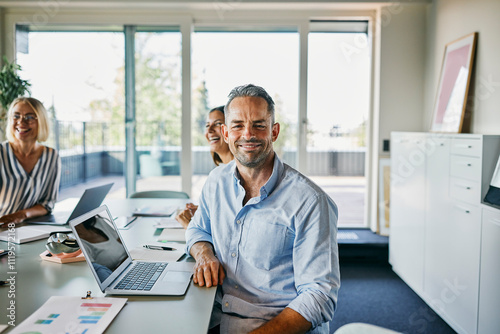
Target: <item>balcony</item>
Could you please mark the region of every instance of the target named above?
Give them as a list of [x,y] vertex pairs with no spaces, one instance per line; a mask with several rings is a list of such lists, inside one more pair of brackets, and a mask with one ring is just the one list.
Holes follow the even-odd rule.
[[[126,196],[124,175],[125,147],[107,139],[120,128],[123,129],[123,125],[114,128],[111,124],[97,123],[59,122],[49,145],[59,149],[62,162],[60,192],[59,200],[80,196],[85,188],[109,182],[115,183],[108,197],[122,198]],[[365,162],[365,149],[361,148],[346,150],[308,150],[309,177],[327,192],[335,201],[340,208],[339,226],[364,226],[365,186],[364,168]],[[161,189],[180,190],[180,146],[163,146],[137,146],[137,180],[136,189],[141,190],[150,190]],[[207,146],[195,146],[192,150],[193,157],[192,198],[196,201],[200,195],[202,187],[210,171],[215,167]],[[285,149],[279,153],[283,160],[293,165],[296,155],[295,151]]]

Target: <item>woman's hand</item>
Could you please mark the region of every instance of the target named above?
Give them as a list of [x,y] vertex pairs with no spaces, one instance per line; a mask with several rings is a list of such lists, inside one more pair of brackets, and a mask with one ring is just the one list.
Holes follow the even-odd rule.
[[192,204],[194,203],[186,203],[186,208],[179,213],[175,218],[184,228],[186,230],[188,226],[198,207],[199,206]]
[[18,212],[0,217],[0,226],[4,225],[3,227],[8,224],[11,223],[17,224],[22,222],[27,218],[25,213],[23,212],[25,211],[18,211]]
[[30,208],[18,211],[11,214],[0,217],[0,227],[5,227],[6,224],[13,223],[15,224],[20,223],[27,219],[45,215],[49,213],[43,205],[37,204]]

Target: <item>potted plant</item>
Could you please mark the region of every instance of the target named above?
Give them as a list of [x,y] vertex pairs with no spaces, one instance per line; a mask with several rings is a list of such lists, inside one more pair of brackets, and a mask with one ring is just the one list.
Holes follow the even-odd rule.
[[29,88],[31,84],[26,80],[21,79],[16,72],[21,70],[20,66],[14,63],[9,62],[6,56],[3,57],[4,65],[0,73],[0,140],[5,140],[5,130],[7,111],[12,101],[16,98],[30,93]]

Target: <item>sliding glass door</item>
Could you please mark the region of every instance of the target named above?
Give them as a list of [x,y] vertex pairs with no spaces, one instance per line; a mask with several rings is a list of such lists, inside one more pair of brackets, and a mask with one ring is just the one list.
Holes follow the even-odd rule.
[[[367,145],[366,133],[369,114],[370,50],[367,39],[366,28],[360,27],[365,32],[336,32],[337,25],[322,22],[320,31],[314,31],[315,25],[311,24],[312,30],[309,34],[308,43],[307,136],[307,157],[308,165],[307,174],[327,192],[336,202],[339,208],[339,227],[365,227],[365,195],[366,191],[365,160]],[[326,31],[330,27],[334,32]]]
[[181,190],[180,164],[182,126],[181,121],[181,34],[178,28],[170,28],[164,27],[153,29],[145,27],[136,29],[135,36],[135,115],[136,132],[135,139],[138,170],[136,181],[136,191],[157,190]]

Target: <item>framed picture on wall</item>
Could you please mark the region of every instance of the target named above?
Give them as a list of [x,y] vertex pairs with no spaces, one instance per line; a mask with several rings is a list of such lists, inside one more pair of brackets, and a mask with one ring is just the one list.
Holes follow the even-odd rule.
[[466,112],[466,105],[471,77],[477,38],[478,33],[474,32],[457,40],[447,44],[445,50],[434,109],[431,127],[431,132],[460,133],[463,131],[464,120]]

